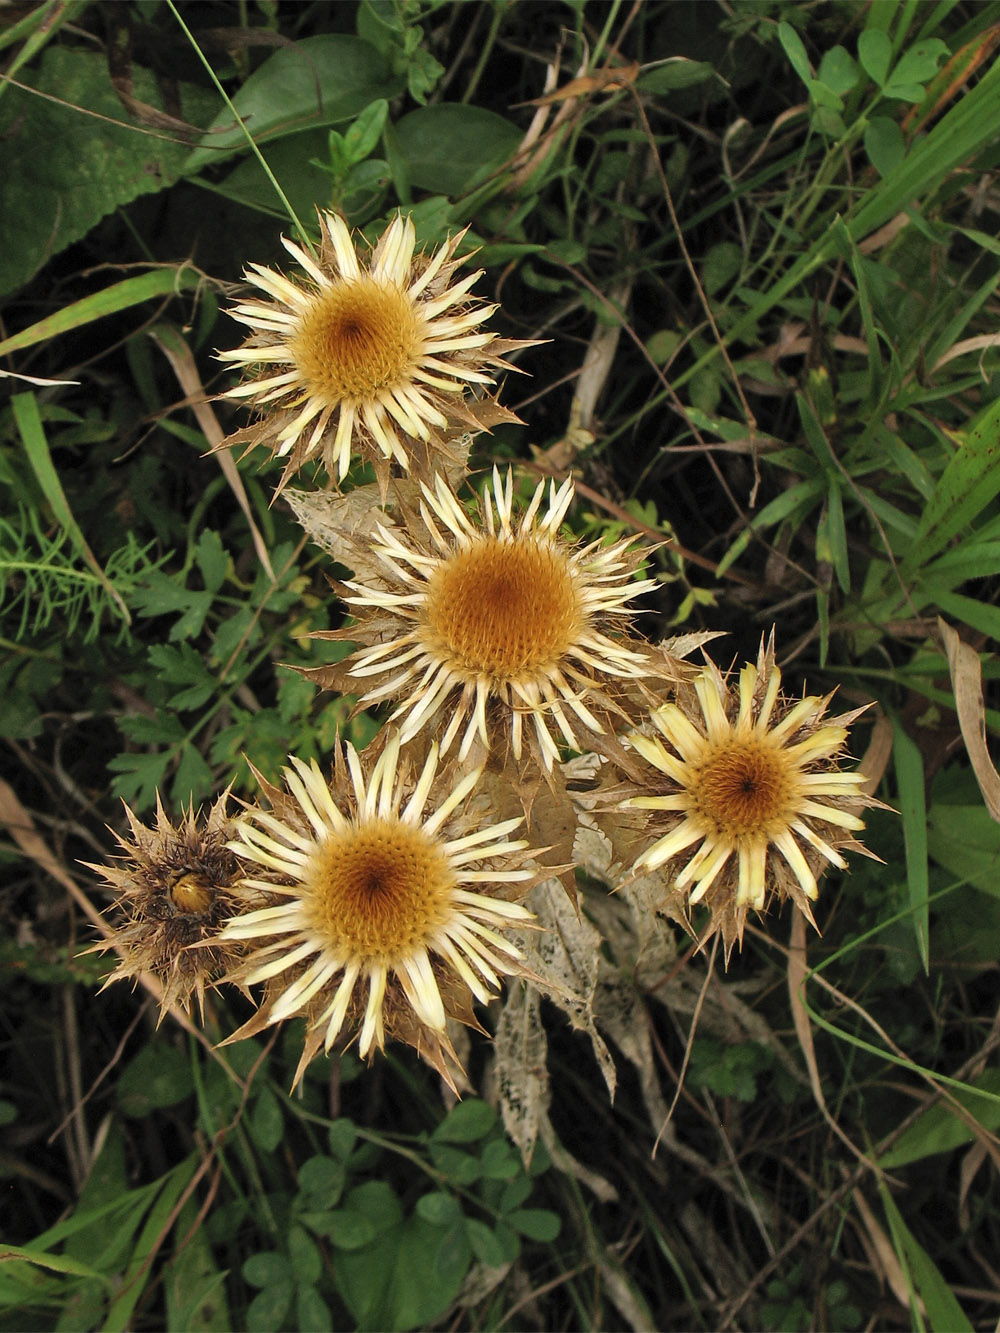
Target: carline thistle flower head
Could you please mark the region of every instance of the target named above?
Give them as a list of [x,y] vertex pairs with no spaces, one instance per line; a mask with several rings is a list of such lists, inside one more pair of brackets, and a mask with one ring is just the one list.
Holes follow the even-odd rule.
[[[341,663],[345,681],[370,685],[359,699],[360,705],[398,701],[390,721],[398,725],[404,744],[432,726],[439,729],[442,755],[458,740],[458,758],[466,760],[477,741],[483,754],[507,745],[517,761],[525,748],[548,771],[559,758],[559,741],[578,751],[623,715],[614,700],[614,683],[642,677],[649,668],[644,645],[618,632],[630,620],[633,600],[656,586],[653,580],[634,577],[644,555],[630,540],[581,546],[563,538],[558,530],[574,497],[573,482],[539,484],[523,514],[514,513],[512,472],[503,477],[494,467],[492,485],[484,490],[480,523],[470,518],[447,482],[437,475],[433,489],[423,483],[419,512],[402,521],[377,525],[374,552],[380,562],[379,581],[345,583],[344,598],[355,620],[349,628],[316,636],[349,639],[360,647]],[[322,672],[310,674],[324,684]]]
[[748,911],[763,911],[770,896],[789,897],[814,925],[810,904],[818,897],[817,879],[828,864],[846,868],[841,848],[872,855],[852,836],[864,827],[859,811],[878,802],[862,793],[863,773],[842,770],[849,725],[863,710],[826,718],[831,696],[790,700],[780,694],[781,671],[775,664],[773,642],[761,647],[757,663],[744,665],[735,690],[712,663],[705,667],[690,686],[681,686],[677,702],[663,704],[649,715],[656,734],[631,734],[628,740],[652,768],[647,790],[626,802],[631,808],[649,811],[648,845],[635,861],[637,871],[664,871],[667,892],[683,895],[688,907],[702,902],[712,913],[706,937],[721,930],[728,958],[735,941],[741,941]]
[[260,902],[259,895],[242,885],[243,870],[237,857],[227,845],[236,828],[228,811],[228,790],[213,806],[206,819],[190,810],[177,827],[171,823],[157,798],[156,824],[149,829],[125,806],[133,840],[115,833],[124,854],[119,864],[89,866],[103,875],[116,894],[111,910],[116,922],[109,936],[93,947],[95,951],[117,950],[121,959],[104,984],[148,973],[163,987],[159,1021],[174,1003],[187,1012],[193,996],[203,1012],[205,987],[214,984],[237,963],[242,946],[219,939],[224,925],[236,913]]
[[288,461],[278,491],[307,459],[318,455],[331,476],[344,479],[354,452],[374,463],[386,477],[390,459],[409,472],[416,441],[432,449],[445,446],[441,434],[454,420],[482,429],[462,400],[468,388],[492,385],[491,369],[506,366],[500,354],[522,344],[474,331],[497,307],[466,300],[482,269],[451,283],[460,261],[453,258],[465,231],[447,240],[432,256],[415,255],[415,229],[409,217],[395,216],[366,263],[361,263],[345,221],[335,213],[321,213],[322,243],[318,260],[287,237],[281,240],[306,277],[294,280],[273,269],[250,263],[246,275],[269,299],[245,299],[229,311],[253,333],[242,347],[219,354],[252,374],[250,380],[227,391],[223,397],[246,400],[262,415],[256,424],[229,437],[224,444],[263,444]]
[[432,744],[418,773],[400,750],[399,734],[389,735],[375,763],[348,744],[328,784],[317,766],[294,759],[284,774],[286,792],[262,782],[273,810],[250,809],[240,819],[230,847],[242,860],[267,870],[267,879],[247,878],[247,886],[272,896],[271,905],[238,916],[223,929],[222,938],[247,949],[247,957],[232,978],[244,986],[267,985],[266,1000],[258,1015],[236,1034],[239,1038],[296,1015],[307,1017],[308,1036],[295,1081],[322,1046],[328,1052],[346,1028],[357,1028],[360,1054],[367,1057],[392,1034],[410,1042],[445,1075],[456,1062],[445,1030],[448,1016],[475,1025],[471,1000],[487,1002],[500,985],[500,976],[518,971],[519,950],[502,934],[503,928],[531,920],[530,913],[516,901],[539,875],[525,863],[527,843],[512,836],[521,818],[493,822],[475,792],[482,771],[439,774],[438,747]]

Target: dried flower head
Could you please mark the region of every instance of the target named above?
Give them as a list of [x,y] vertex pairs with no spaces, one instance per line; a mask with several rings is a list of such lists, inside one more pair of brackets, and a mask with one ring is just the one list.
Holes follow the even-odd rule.
[[877,803],[862,793],[863,774],[842,770],[849,725],[863,709],[826,719],[831,696],[790,700],[780,694],[781,672],[775,664],[773,643],[761,647],[757,663],[743,666],[736,691],[712,663],[688,686],[681,686],[675,703],[667,703],[650,713],[657,735],[633,734],[628,739],[655,770],[648,785],[653,794],[634,795],[628,806],[654,812],[646,830],[651,843],[636,860],[636,870],[666,869],[668,889],[685,895],[688,906],[703,902],[711,912],[709,935],[721,929],[727,954],[742,936],[748,911],[764,909],[770,895],[791,899],[812,923],[810,902],[817,897],[817,879],[828,864],[847,867],[839,848],[866,852],[852,834],[864,827],[857,811]]
[[316,766],[294,759],[284,775],[288,794],[264,783],[273,811],[250,809],[240,820],[231,847],[243,859],[280,876],[284,885],[249,878],[248,885],[280,896],[278,904],[239,916],[225,928],[222,939],[248,945],[251,950],[233,979],[249,985],[268,983],[267,999],[259,1014],[236,1035],[242,1036],[298,1014],[307,1017],[309,1033],[295,1081],[321,1046],[329,1050],[345,1028],[360,1027],[359,1050],[365,1056],[384,1046],[387,1035],[403,1036],[444,1073],[452,1052],[444,1029],[449,1015],[473,1024],[471,999],[488,1002],[502,975],[518,971],[518,949],[498,931],[531,918],[526,909],[502,894],[521,895],[537,874],[524,865],[526,842],[510,837],[520,818],[493,822],[474,794],[481,772],[439,781],[437,747],[432,745],[418,774],[414,773],[396,734],[389,737],[371,769],[350,745],[339,759],[330,785]]
[[477,418],[462,406],[467,388],[492,384],[490,369],[505,365],[500,354],[520,345],[475,330],[497,307],[467,302],[466,295],[482,270],[450,283],[459,261],[453,258],[465,232],[448,240],[432,256],[416,256],[413,221],[398,215],[384,233],[366,265],[360,261],[346,223],[335,213],[322,213],[322,246],[318,260],[286,237],[281,242],[305,272],[306,280],[294,281],[271,269],[252,263],[246,275],[269,299],[247,299],[229,312],[253,331],[245,345],[219,355],[254,373],[254,378],[226,392],[226,398],[246,399],[263,414],[256,425],[229,438],[226,443],[263,444],[288,461],[279,490],[306,459],[319,455],[331,476],[345,477],[353,451],[387,469],[390,458],[409,471],[414,441],[441,445],[440,433],[455,417],[479,429]]
[[[561,537],[559,528],[575,493],[571,478],[560,486],[539,484],[525,512],[518,519],[513,507],[513,477],[494,470],[492,489],[486,487],[479,524],[471,519],[448,484],[439,475],[432,490],[423,484],[419,511],[392,526],[377,524],[371,552],[380,560],[380,578],[345,584],[345,599],[356,620],[349,628],[317,636],[348,639],[362,646],[340,664],[347,689],[372,681],[360,705],[399,700],[391,721],[398,721],[404,744],[432,725],[442,730],[440,749],[444,755],[460,735],[458,759],[467,759],[477,738],[484,752],[508,746],[518,761],[524,747],[548,771],[559,757],[558,740],[579,751],[610,727],[611,719],[622,715],[614,700],[614,682],[641,677],[649,671],[649,656],[616,631],[629,620],[633,600],[656,585],[635,575],[644,553],[628,541],[580,546]],[[314,671],[313,677],[323,683],[334,678]]]
[[188,1012],[192,994],[203,1011],[205,989],[235,965],[242,948],[218,939],[224,923],[261,899],[240,885],[244,869],[227,845],[236,829],[227,811],[228,791],[213,806],[206,820],[190,809],[177,828],[169,821],[158,799],[155,827],[148,828],[125,806],[133,840],[115,834],[125,854],[120,865],[92,865],[118,894],[111,910],[116,920],[112,933],[93,948],[99,951],[115,948],[121,960],[104,985],[148,972],[160,982],[163,990],[159,1020],[174,1003]]

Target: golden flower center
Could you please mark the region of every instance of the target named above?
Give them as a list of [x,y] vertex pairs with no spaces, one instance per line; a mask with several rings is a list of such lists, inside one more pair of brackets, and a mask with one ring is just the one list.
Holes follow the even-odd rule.
[[789,762],[779,749],[753,739],[737,740],[729,738],[717,747],[697,769],[689,788],[694,808],[728,836],[767,835],[775,822],[786,822],[793,793]]
[[528,537],[507,540],[485,537],[441,562],[429,580],[424,613],[424,641],[430,650],[464,673],[508,679],[542,673],[556,665],[577,639],[583,616],[568,557],[560,550],[547,542]]
[[174,907],[180,914],[205,914],[211,907],[215,894],[215,889],[194,872],[181,872],[169,884],[169,894]]
[[310,926],[336,949],[361,957],[404,955],[426,942],[434,931],[452,915],[451,893],[456,879],[447,858],[438,845],[420,829],[392,819],[379,819],[358,826],[343,835],[333,835],[318,847],[302,878],[309,887]]
[[370,401],[379,391],[394,386],[413,369],[420,347],[419,324],[410,298],[397,288],[364,276],[355,280],[336,282],[316,295],[289,344],[292,358],[311,394],[320,396],[333,406],[342,400]]

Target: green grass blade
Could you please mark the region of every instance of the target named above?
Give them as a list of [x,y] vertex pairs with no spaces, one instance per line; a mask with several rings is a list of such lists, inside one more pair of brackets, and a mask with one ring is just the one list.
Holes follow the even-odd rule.
[[937,554],[977,515],[996,498],[1000,473],[1000,401],[992,403],[974,420],[963,434],[960,446],[945,468],[918,525],[911,549],[904,557],[900,566],[901,577],[906,578]]
[[[880,1180],[879,1185],[882,1202],[896,1251],[906,1274],[917,1294],[923,1301],[932,1333],[973,1333],[972,1326],[942,1275],[927,1253],[919,1244],[906,1225],[885,1183]],[[913,1314],[916,1326],[922,1328],[923,1322],[914,1303]]]
[[73,516],[51,457],[36,399],[32,392],[13,395],[11,402],[14,415],[33,472],[59,524],[68,534],[80,557],[93,572],[109,597],[116,605],[126,624],[131,624],[131,616],[124,602],[98,562]]
[[176,267],[170,266],[122,281],[69,305],[22,331],[0,342],[0,355],[6,355],[38,344],[70,330],[88,325],[96,320],[157,297],[162,297],[195,287],[204,281],[204,275],[189,266]]
[[899,719],[893,717],[894,738],[893,753],[903,827],[910,903],[918,947],[925,971],[929,973],[929,891],[924,767],[919,747],[904,729]]

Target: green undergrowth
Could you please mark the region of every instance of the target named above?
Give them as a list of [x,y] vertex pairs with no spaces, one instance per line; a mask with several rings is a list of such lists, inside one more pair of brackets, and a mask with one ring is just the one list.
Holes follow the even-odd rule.
[[[48,1],[0,13],[0,300],[0,749],[3,1176],[0,1329],[806,1328],[951,1330],[995,1327],[1000,1087],[995,1016],[1000,926],[1000,826],[988,762],[969,735],[1000,735],[1000,505],[999,3],[748,0],[722,6],[655,0],[364,0],[334,5]],[[294,1095],[295,1029],[213,1051],[121,985],[103,992],[81,901],[108,902],[85,863],[105,860],[125,802],[140,816],[255,790],[247,761],[272,780],[289,754],[328,761],[339,737],[363,748],[383,721],[292,671],[333,661],[341,646],[308,636],[342,623],[328,562],[273,493],[281,464],[209,451],[244,419],[214,396],[233,382],[212,354],[240,337],[226,310],[247,263],[282,263],[279,234],[316,235],[315,208],[334,208],[372,237],[402,208],[428,247],[466,226],[498,333],[529,340],[502,395],[523,420],[477,439],[473,461],[579,478],[569,527],[583,539],[641,536],[659,583],[638,623],[645,635],[724,630],[721,661],[750,659],[773,625],[786,684],[870,709],[853,734],[889,809],[871,812],[865,842],[878,857],[824,879],[804,962],[786,916],[758,920],[726,970],[678,932],[655,958],[646,939],[606,950],[605,1022],[619,1081],[612,1105],[588,1038],[546,1002],[547,1078],[525,1069],[525,1097],[547,1097],[544,1132],[527,1162],[501,1129],[489,1043],[474,1037],[466,1055],[471,1085],[458,1105],[403,1047],[365,1067],[350,1054],[315,1061]],[[583,920],[609,914],[580,874]],[[231,1029],[209,997],[208,1039]],[[949,661],[948,626],[969,652]]]

